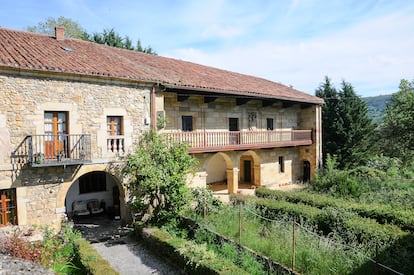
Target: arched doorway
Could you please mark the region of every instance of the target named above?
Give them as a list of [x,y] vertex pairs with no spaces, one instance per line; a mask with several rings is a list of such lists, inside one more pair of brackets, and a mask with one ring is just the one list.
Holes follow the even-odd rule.
[[234,193],[233,189],[238,188],[233,186],[233,165],[231,160],[229,156],[224,153],[220,152],[213,155],[210,159],[206,161],[205,168],[207,175],[206,184],[211,190],[217,194],[223,194]]
[[67,216],[71,218],[78,218],[86,216],[91,217],[107,214],[109,218],[121,219],[120,206],[120,195],[119,188],[113,176],[104,171],[93,171],[84,174],[77,178],[71,185],[67,191],[65,199],[65,205]]
[[245,188],[251,187],[252,185],[256,186],[260,186],[261,181],[260,174],[260,159],[255,151],[248,151],[244,153],[241,155],[239,164],[240,176],[240,183],[243,184]]

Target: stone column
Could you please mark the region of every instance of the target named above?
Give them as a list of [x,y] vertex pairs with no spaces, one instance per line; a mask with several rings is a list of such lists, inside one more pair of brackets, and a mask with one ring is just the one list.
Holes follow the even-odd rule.
[[226,169],[227,180],[228,190],[229,194],[236,194],[238,189],[238,178],[239,169],[237,168]]

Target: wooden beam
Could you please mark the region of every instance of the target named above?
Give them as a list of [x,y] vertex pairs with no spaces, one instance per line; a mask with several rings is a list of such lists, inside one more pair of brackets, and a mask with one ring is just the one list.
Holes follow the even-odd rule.
[[204,96],[204,103],[208,103],[213,102],[219,97],[208,96]]
[[236,101],[236,105],[238,106],[243,105],[250,101],[252,99],[248,98],[237,98]]
[[276,101],[272,100],[262,100],[262,107],[265,107],[273,105]]
[[188,95],[177,95],[177,101],[180,102],[186,101],[190,96]]
[[287,108],[292,107],[295,103],[294,102],[284,101],[283,100],[282,106],[283,108]]

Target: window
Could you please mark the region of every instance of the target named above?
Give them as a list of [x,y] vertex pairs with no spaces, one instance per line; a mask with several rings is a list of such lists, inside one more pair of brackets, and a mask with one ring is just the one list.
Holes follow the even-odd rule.
[[118,136],[123,135],[123,124],[122,126],[123,117],[121,116],[108,116],[107,119],[107,132],[108,136]]
[[17,223],[17,212],[16,193],[16,189],[6,189],[4,190],[0,190],[0,226],[12,225],[16,225]]
[[80,194],[97,192],[106,191],[106,176],[105,172],[91,172],[80,177],[79,180],[79,190]]
[[279,156],[278,160],[279,172],[280,173],[284,173],[285,171],[284,161],[284,157],[283,156]]
[[193,117],[191,116],[182,116],[182,131],[186,132],[193,131]]
[[238,118],[229,118],[229,131],[239,131],[239,125]]
[[107,148],[109,152],[119,153],[123,153],[124,151],[123,124],[123,117],[121,116],[108,116],[107,119],[107,136],[108,134],[107,143]]
[[274,130],[274,122],[273,118],[268,118],[266,119],[267,125],[267,130]]
[[68,156],[68,142],[67,131],[68,127],[67,116],[67,112],[56,112],[48,111],[44,113],[44,131],[46,136],[45,139],[45,158],[50,159],[56,158],[59,154],[60,155]]

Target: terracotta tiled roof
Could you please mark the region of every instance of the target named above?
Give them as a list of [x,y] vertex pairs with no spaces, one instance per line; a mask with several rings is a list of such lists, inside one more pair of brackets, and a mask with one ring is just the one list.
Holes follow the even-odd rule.
[[111,47],[77,39],[68,38],[61,40],[57,40],[52,36],[0,28],[0,67],[5,68],[9,67],[24,70],[42,71],[55,73],[78,74],[90,76],[96,76],[154,83],[159,83],[171,88],[180,88],[194,90],[201,90],[213,92],[254,96],[260,97],[321,104],[322,100],[316,97],[265,79],[219,69],[179,60]]

